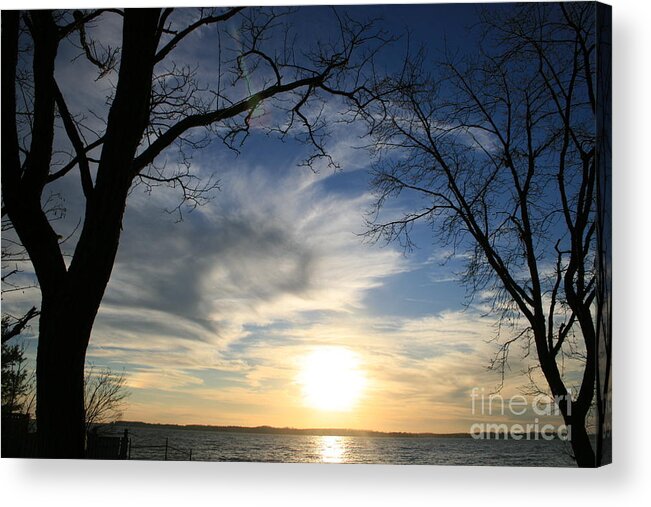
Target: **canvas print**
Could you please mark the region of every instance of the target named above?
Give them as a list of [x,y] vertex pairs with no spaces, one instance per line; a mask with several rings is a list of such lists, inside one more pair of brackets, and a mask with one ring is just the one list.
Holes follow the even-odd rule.
[[44,458],[579,467],[597,467],[611,462],[611,66],[611,7],[595,2],[431,4],[182,8],[108,8],[2,11],[2,458]]

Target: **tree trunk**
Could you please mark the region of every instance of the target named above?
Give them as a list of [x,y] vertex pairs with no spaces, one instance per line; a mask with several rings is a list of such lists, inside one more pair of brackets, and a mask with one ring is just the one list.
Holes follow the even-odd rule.
[[[84,419],[83,375],[85,351],[67,352],[59,356],[49,347],[39,346],[37,362],[37,398],[38,456],[44,458],[83,458],[85,448]],[[41,333],[41,341],[45,333]]]
[[90,327],[80,325],[78,318],[82,317],[70,301],[61,301],[51,302],[44,299],[39,327],[39,345],[37,355],[37,412],[38,456],[45,458],[83,458],[85,454],[84,374],[85,353],[90,335]]
[[574,422],[570,421],[571,435],[571,445],[578,466],[582,468],[594,468],[597,466],[595,454],[593,447],[585,427],[585,420],[581,421],[575,420]]
[[[540,365],[552,394],[557,401],[564,423],[568,427],[570,443],[578,466],[582,468],[592,468],[596,466],[595,454],[585,426],[585,421],[587,409],[584,402],[571,401],[571,395],[564,384],[553,353],[549,351],[546,345],[546,330],[543,322],[538,321],[534,329],[535,341]],[[583,382],[589,381],[584,378]]]

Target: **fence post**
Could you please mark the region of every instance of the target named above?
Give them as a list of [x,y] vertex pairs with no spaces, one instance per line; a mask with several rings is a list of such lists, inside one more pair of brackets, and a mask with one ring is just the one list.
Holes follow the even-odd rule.
[[167,461],[168,459],[168,438],[166,438],[165,449],[165,455],[164,460]]
[[192,449],[190,449],[189,454],[189,461],[192,461]]
[[120,439],[119,456],[120,459],[127,459],[128,453],[128,448],[129,436],[128,429],[125,428],[124,431],[122,438]]

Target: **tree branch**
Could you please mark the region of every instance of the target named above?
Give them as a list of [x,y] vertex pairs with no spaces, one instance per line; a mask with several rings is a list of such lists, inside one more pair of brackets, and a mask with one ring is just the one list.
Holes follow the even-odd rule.
[[64,128],[70,140],[77,155],[76,158],[79,165],[82,187],[86,199],[91,199],[93,191],[93,184],[90,171],[88,159],[86,154],[88,150],[83,144],[75,123],[68,109],[63,96],[55,80],[54,85],[55,100],[64,124]]
[[201,18],[174,35],[170,41],[158,51],[155,57],[155,62],[160,62],[186,37],[201,26],[222,22],[228,20],[239,12],[245,8],[241,7],[237,7],[235,8],[231,8],[223,14],[216,16],[207,16]]

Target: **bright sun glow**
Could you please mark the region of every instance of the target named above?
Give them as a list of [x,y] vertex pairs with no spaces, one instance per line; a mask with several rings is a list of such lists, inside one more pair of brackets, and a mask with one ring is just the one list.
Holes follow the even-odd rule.
[[301,385],[305,404],[313,408],[326,411],[350,411],[358,401],[367,382],[364,373],[359,366],[359,355],[345,348],[339,347],[320,347],[302,359],[298,381]]

